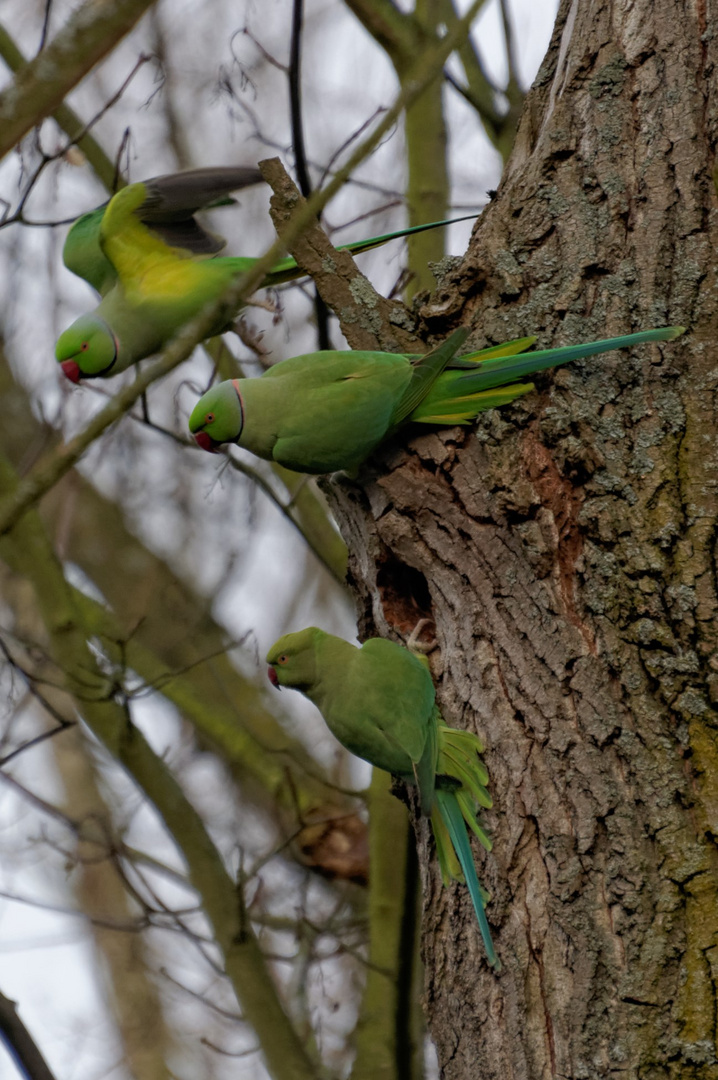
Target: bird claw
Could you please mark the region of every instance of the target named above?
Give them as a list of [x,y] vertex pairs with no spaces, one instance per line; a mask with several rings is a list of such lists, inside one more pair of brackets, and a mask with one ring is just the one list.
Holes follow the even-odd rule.
[[433,624],[433,620],[429,618],[423,618],[418,621],[406,642],[406,646],[409,651],[426,655],[430,653],[437,647],[438,643],[436,639],[433,639],[429,642],[423,642],[418,639],[425,625]]

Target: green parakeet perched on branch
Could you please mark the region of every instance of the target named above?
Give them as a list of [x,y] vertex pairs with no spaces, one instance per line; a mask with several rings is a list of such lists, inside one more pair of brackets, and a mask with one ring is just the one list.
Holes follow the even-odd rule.
[[514,380],[583,357],[644,342],[673,340],[684,328],[669,327],[573,346],[524,353],[535,339],[525,338],[459,357],[454,356],[470,332],[465,327],[455,331],[445,342],[424,356],[364,351],[325,351],[294,357],[276,364],[258,378],[227,380],[205,392],[191,413],[189,427],[200,447],[213,452],[221,443],[234,442],[262,458],[276,461],[287,468],[306,473],[326,473],[342,469],[352,471],[385,439],[408,421],[439,425],[467,424],[484,410],[507,403],[533,389],[532,384]]
[[[220,297],[232,279],[249,270],[256,260],[250,257],[211,257],[225,245],[223,239],[205,230],[192,216],[200,209],[232,202],[228,193],[263,180],[257,168],[215,167],[168,175],[126,186],[104,205],[79,218],[70,229],[63,251],[65,266],[96,288],[103,298],[94,311],[77,319],[56,342],[56,357],[67,377],[76,383],[82,378],[113,376],[162,348],[181,326],[195,316],[207,303]],[[451,223],[444,221],[423,225],[344,245],[344,249],[357,254],[390,240]],[[304,275],[292,257],[280,261],[266,276],[262,286],[275,286]],[[227,310],[212,333],[223,332],[237,313]]]
[[468,826],[488,851],[492,848],[490,840],[477,819],[476,806],[491,807],[491,800],[486,787],[489,778],[480,756],[484,746],[474,733],[451,728],[444,722],[435,703],[435,691],[427,665],[407,649],[385,639],[371,638],[360,648],[314,627],[280,637],[267,654],[268,676],[275,686],[297,688],[316,705],[334,736],[353,754],[417,787],[422,815],[430,816],[443,881],[447,886],[451,880],[466,881],[490,965],[499,969],[466,830]]

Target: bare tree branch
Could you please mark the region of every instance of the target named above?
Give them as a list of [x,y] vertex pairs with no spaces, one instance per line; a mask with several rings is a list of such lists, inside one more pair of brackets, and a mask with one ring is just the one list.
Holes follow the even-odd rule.
[[422,1029],[415,982],[418,953],[418,864],[414,837],[405,806],[391,794],[391,777],[374,768],[369,795],[370,845],[369,946],[368,969],[356,1035],[357,1054],[351,1080],[416,1080],[423,1075],[420,1034]]
[[346,6],[350,9],[388,54],[401,55],[406,63],[418,43],[416,39],[416,28],[412,15],[401,12],[391,0],[345,0]]
[[18,72],[13,83],[0,93],[0,158],[10,151],[33,126],[60,106],[64,97],[131,29],[154,0],[86,0],[85,4],[74,13],[54,39],[41,53]]
[[[406,195],[410,225],[439,220],[445,216],[449,200],[449,180],[446,156],[446,131],[441,80],[437,79],[427,83],[423,92],[405,111],[404,126],[408,172]],[[441,25],[448,22],[439,0],[415,0],[414,11],[402,13],[388,0],[345,0],[347,5],[387,53],[402,88],[418,56],[429,53],[435,42],[441,39]],[[445,236],[439,230],[412,236],[408,240],[410,279],[406,291],[409,296],[421,289],[433,289],[433,277],[430,264],[441,259],[445,250]]]
[[[339,315],[343,333],[353,349],[382,349],[388,351],[422,351],[417,335],[410,330],[414,320],[401,302],[384,299],[358,268],[349,252],[336,250],[316,221],[291,246],[290,250],[299,263],[312,277],[323,300]],[[262,174],[274,193],[270,203],[270,212],[276,228],[281,235],[297,206],[306,205],[278,157],[260,163]]]
[[[74,696],[86,723],[115,759],[119,761],[153,805],[187,862],[190,882],[199,895],[225,962],[226,971],[245,1017],[260,1038],[270,1072],[278,1080],[316,1080],[316,1070],[286,1016],[243,905],[243,899],[198,814],[163,761],[154,754],[141,732],[133,723],[127,704],[112,681],[99,667],[87,644],[90,635],[61,566],[36,513],[26,514],[11,534],[2,540],[1,553],[7,563],[31,582],[51,642],[54,658],[64,672],[68,691]],[[0,458],[3,485],[7,491],[17,482],[10,464]]]
[[[61,103],[52,113],[53,117],[72,142],[76,144],[108,191],[112,191],[116,176],[115,166],[94,137],[87,131],[87,126],[67,104]],[[21,71],[28,62],[4,27],[0,25],[0,56],[14,73]]]

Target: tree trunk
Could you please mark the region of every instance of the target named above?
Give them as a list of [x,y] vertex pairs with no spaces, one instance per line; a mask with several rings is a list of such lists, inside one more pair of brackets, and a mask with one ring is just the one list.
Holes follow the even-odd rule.
[[715,1040],[718,969],[718,731],[716,369],[709,321],[716,316],[713,157],[718,113],[712,73],[718,40],[708,29],[705,3],[563,2],[550,50],[527,102],[513,155],[497,197],[482,217],[467,253],[420,312],[438,339],[459,322],[477,321],[486,344],[536,332],[541,345],[575,342],[671,323],[687,325],[686,339],[584,361],[537,380],[537,392],[482,418],[473,430],[424,434],[386,447],[377,469],[327,485],[346,539],[365,632],[405,633],[422,613],[432,616],[441,653],[435,665],[440,704],[449,723],[478,730],[486,741],[495,808],[487,817],[496,844],[490,857],[474,847],[504,971],[496,976],[485,962],[466,889],[443,890],[421,826],[427,1007],[446,1080],[622,1077],[699,1079],[718,1078]]

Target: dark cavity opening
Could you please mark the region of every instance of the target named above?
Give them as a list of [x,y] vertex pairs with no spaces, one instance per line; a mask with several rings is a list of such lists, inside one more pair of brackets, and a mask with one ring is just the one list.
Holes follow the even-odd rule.
[[421,618],[432,619],[432,605],[427,580],[421,572],[407,565],[391,554],[387,554],[379,567],[377,575],[377,585],[385,617],[388,623],[407,637]]

